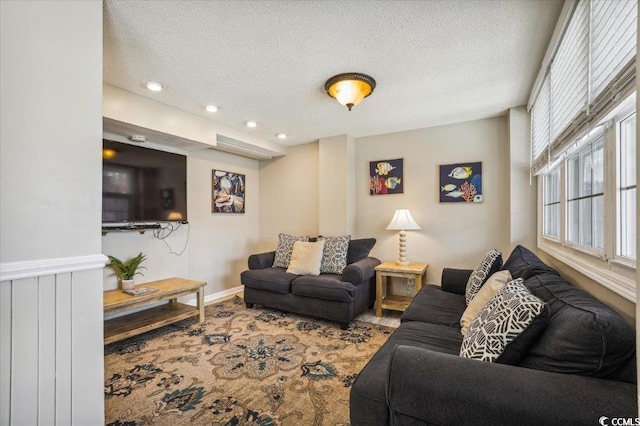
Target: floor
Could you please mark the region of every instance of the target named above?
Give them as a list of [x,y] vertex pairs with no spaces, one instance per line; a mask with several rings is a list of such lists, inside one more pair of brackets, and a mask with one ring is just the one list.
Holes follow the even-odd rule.
[[371,309],[356,317],[355,320],[359,321],[366,322],[397,328],[400,324],[400,318],[404,312],[396,311],[383,310],[383,316],[378,318],[375,314],[375,309]]

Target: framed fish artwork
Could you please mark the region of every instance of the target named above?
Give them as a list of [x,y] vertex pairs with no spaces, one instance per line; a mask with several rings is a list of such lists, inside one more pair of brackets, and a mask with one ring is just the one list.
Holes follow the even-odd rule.
[[403,159],[395,159],[391,160],[370,161],[369,183],[370,195],[382,195],[403,193],[404,184],[403,177]]
[[245,213],[245,175],[241,174],[218,170],[212,170],[212,213]]
[[482,188],[482,162],[476,162],[472,163],[461,163],[439,166],[440,186],[439,190],[440,198],[440,202],[454,202],[479,203],[483,201]]

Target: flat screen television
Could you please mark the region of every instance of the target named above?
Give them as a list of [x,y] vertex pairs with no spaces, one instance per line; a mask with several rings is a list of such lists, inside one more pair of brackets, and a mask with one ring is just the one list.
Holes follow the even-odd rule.
[[103,178],[102,201],[102,221],[104,225],[135,223],[150,223],[170,221],[187,222],[186,161],[186,156],[103,139]]

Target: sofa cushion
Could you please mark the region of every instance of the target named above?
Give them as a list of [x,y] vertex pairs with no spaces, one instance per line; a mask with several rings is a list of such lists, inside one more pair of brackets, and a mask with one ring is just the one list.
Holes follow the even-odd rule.
[[276,251],[274,260],[273,267],[288,268],[290,262],[291,256],[293,249],[293,244],[297,241],[301,241],[305,242],[309,241],[309,237],[305,236],[303,237],[287,235],[287,234],[280,233],[278,236],[278,243]]
[[495,249],[488,252],[483,258],[477,267],[473,271],[470,276],[465,290],[466,305],[470,302],[490,276],[501,269],[502,261],[501,253]]
[[316,276],[320,274],[320,267],[323,253],[324,241],[316,242],[309,242],[295,241],[293,247],[293,251],[287,272],[292,274],[303,275],[312,275]]
[[489,278],[468,305],[460,319],[461,330],[462,336],[466,335],[469,326],[476,316],[493,296],[509,282],[513,279],[508,271],[498,271]]
[[368,257],[371,250],[376,242],[376,238],[366,238],[362,239],[353,239],[349,241],[347,255],[347,264],[351,264]]
[[442,325],[455,328],[459,334],[460,318],[466,307],[465,296],[443,291],[440,286],[432,285],[426,285],[416,295],[411,303],[406,309],[401,318],[401,322],[417,321],[434,324]]
[[550,321],[546,330],[528,351],[527,356],[518,364],[525,367],[562,373],[577,374],[605,378],[616,378],[635,355],[635,334],[631,327],[617,312],[584,291],[573,286],[555,274],[547,273],[526,279],[525,284],[531,292],[549,305],[550,313]]
[[554,269],[542,262],[534,253],[519,244],[514,249],[507,260],[502,267],[503,270],[509,270],[513,278],[522,278],[526,280],[531,277],[545,273],[551,273],[559,276],[559,273]]
[[267,291],[274,293],[281,293],[283,294],[291,292],[291,282],[300,276],[288,273],[282,268],[274,268],[270,268],[255,270],[247,270],[241,273],[241,283],[247,287]]
[[397,345],[403,345],[412,346],[452,355],[458,355],[462,341],[462,337],[458,329],[439,325],[412,321],[401,324],[372,358],[358,376],[353,386],[352,392],[359,394],[359,396],[386,403],[385,392],[387,388],[387,374],[394,350]]
[[547,324],[549,316],[547,305],[531,293],[528,288],[524,286],[522,279],[516,279],[506,284],[481,310],[471,323],[462,343],[460,356],[483,361],[516,364],[525,354],[527,349],[543,331]]
[[322,274],[319,276],[302,276],[295,279],[291,285],[291,292],[297,295],[327,300],[343,302],[352,302],[355,297],[355,288],[353,284],[341,281],[339,275],[329,274]]
[[348,247],[350,239],[350,235],[338,237],[319,237],[317,241],[324,240],[325,242],[323,256],[320,271],[321,273],[340,274],[347,265],[347,257]]

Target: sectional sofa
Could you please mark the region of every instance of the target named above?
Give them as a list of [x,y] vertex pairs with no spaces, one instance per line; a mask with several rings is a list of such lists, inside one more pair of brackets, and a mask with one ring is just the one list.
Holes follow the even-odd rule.
[[609,307],[580,289],[573,286],[526,248],[517,246],[503,266],[515,278],[523,278],[525,287],[548,305],[549,320],[542,334],[533,342],[516,366],[459,357],[463,337],[460,331],[460,319],[466,307],[464,292],[471,270],[444,269],[441,286],[428,285],[419,292],[401,318],[401,325],[358,375],[350,394],[350,415],[352,425],[449,425],[597,425],[603,416],[605,424],[614,418],[625,418],[634,423],[638,413],[636,373],[635,332],[623,318]]

